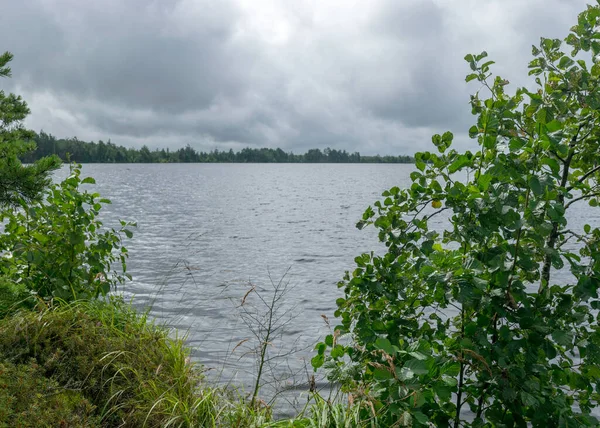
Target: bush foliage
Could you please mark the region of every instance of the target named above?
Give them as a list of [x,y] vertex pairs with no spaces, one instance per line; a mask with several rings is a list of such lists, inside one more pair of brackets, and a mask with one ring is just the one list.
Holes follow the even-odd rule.
[[[0,268],[6,280],[11,280],[22,285],[33,294],[45,300],[56,298],[66,301],[94,298],[104,296],[127,278],[126,267],[127,249],[123,246],[122,237],[132,237],[130,228],[136,224],[122,221],[120,230],[104,229],[98,217],[103,204],[111,203],[108,199],[101,198],[99,194],[82,190],[80,186],[95,184],[93,177],[81,178],[80,166],[72,165],[70,175],[63,181],[50,187],[43,201],[29,203],[21,201],[19,209],[8,208],[0,213],[0,221],[5,221],[5,233],[0,236]],[[113,266],[119,262],[120,272]]]
[[[600,127],[600,6],[596,5],[581,13],[565,42],[542,38],[539,46],[534,46],[530,70],[538,89],[518,88],[514,94],[506,92],[508,81],[491,75],[486,53],[465,56],[472,72],[466,79],[482,87],[471,99],[471,108],[478,121],[468,132],[479,144],[479,151],[461,153],[451,148],[453,135],[448,132],[431,138],[438,152],[416,153],[416,170],[411,175],[412,185],[406,189],[393,188],[365,212],[359,227],[374,225],[387,249],[385,255],[364,254],[356,258],[357,268],[340,283],[346,295],[337,302],[341,326],[320,345],[312,365],[329,367],[331,379],[340,380],[349,393],[369,399],[384,426],[598,426],[592,413],[600,398],[600,331],[598,324],[600,272],[600,229],[587,224],[580,228],[569,223],[567,214],[585,204],[596,207],[600,196],[600,166],[598,162]],[[339,337],[349,333],[354,341],[349,345]],[[561,50],[565,43],[570,51],[566,53]]]

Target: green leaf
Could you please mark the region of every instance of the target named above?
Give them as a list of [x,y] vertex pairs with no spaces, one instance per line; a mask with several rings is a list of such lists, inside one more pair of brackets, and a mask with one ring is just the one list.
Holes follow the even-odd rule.
[[418,375],[426,374],[430,371],[428,369],[425,361],[418,359],[411,359],[406,362],[404,366],[405,367],[414,373]]
[[549,166],[553,174],[558,174],[560,171],[560,167],[556,159],[548,157],[544,157],[541,162]]
[[509,149],[512,153],[513,152],[517,151],[523,148],[526,144],[524,140],[516,138],[512,138],[509,142]]
[[389,370],[388,370],[381,368],[376,368],[373,372],[373,378],[376,380],[381,381],[385,381],[390,379],[393,377]]
[[458,375],[460,371],[460,364],[457,362],[448,362],[443,365],[441,371],[442,373],[447,375],[453,377]]
[[81,183],[84,184],[96,184],[96,182],[94,178],[90,177],[87,177],[83,179]]
[[417,351],[411,351],[413,352],[409,352],[409,355],[418,360],[426,360],[428,357],[422,353]]
[[452,395],[452,388],[448,386],[444,385],[441,385],[437,384],[434,390],[436,394],[440,398],[442,402],[446,402],[450,400]]
[[560,221],[563,217],[565,213],[565,209],[564,206],[563,206],[558,203],[551,203],[547,210],[547,213],[551,220],[556,222],[560,222]]
[[395,351],[390,341],[386,338],[378,338],[375,342],[375,347],[378,349],[382,350],[389,355],[394,355]]
[[472,165],[472,160],[470,159],[465,155],[460,155],[448,168],[448,170],[450,174],[454,173],[463,168],[466,166],[468,166]]
[[448,147],[450,144],[453,140],[453,135],[450,131],[446,131],[442,136],[442,141],[448,144]]
[[413,379],[415,374],[409,368],[405,367],[396,367],[396,376],[397,376],[399,380],[404,381],[408,380]]
[[479,185],[481,190],[483,191],[487,191],[491,182],[493,178],[494,177],[490,174],[482,174],[477,178],[477,182]]
[[546,129],[547,127],[548,132],[555,132],[563,128],[563,124],[559,121],[555,119],[546,124]]
[[323,365],[324,361],[324,355],[320,354],[316,354],[311,360],[311,364],[312,366],[315,370],[319,368]]
[[544,191],[539,180],[537,176],[531,176],[529,179],[529,183],[528,181],[529,186],[535,195],[538,196],[543,195]]
[[491,149],[495,148],[498,140],[497,141],[497,136],[492,134],[487,134],[489,135],[485,135],[485,137],[483,140],[483,147],[486,149]]
[[419,423],[424,425],[427,424],[429,420],[426,415],[421,412],[415,411],[417,412],[413,412],[413,416],[417,421]]
[[539,403],[538,399],[533,395],[523,391],[523,392],[520,393],[523,403],[527,406],[537,406]]
[[469,135],[471,138],[475,138],[479,133],[479,128],[476,126],[471,126],[471,128],[469,130]]
[[454,376],[450,376],[446,374],[444,374],[443,376],[442,374],[442,379],[445,385],[452,387],[456,386],[458,384],[458,380]]
[[345,349],[342,345],[336,344],[331,351],[331,357],[335,359],[341,358],[345,353]]
[[489,69],[489,66],[495,64],[495,62],[493,61],[488,61],[481,65],[481,68],[485,70],[484,71],[485,73],[486,69]]
[[558,67],[563,70],[568,68],[572,66],[574,63],[574,61],[569,57],[565,55],[565,56],[562,57],[559,62]]
[[568,346],[572,344],[574,339],[574,336],[572,332],[568,332],[563,330],[556,330],[552,332],[552,337],[556,342],[558,344],[561,346]]
[[474,73],[470,73],[472,74],[467,75],[465,79],[466,82],[469,82],[475,79],[477,79],[478,75],[479,74]]

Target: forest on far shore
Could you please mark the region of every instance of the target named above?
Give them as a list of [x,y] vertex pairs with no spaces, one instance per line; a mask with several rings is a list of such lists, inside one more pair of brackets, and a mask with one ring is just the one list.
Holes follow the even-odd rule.
[[86,142],[76,138],[64,139],[59,139],[43,131],[33,136],[37,149],[20,157],[23,162],[30,163],[49,155],[57,155],[64,161],[73,161],[81,163],[414,163],[413,157],[405,155],[393,156],[365,156],[357,152],[349,153],[345,150],[339,150],[327,148],[323,150],[317,148],[308,150],[305,154],[295,154],[291,152],[286,152],[280,148],[245,148],[236,152],[231,149],[227,151],[220,151],[216,149],[208,152],[197,151],[189,145],[170,152],[169,148],[151,150],[145,145],[140,149],[128,148],[116,145],[110,141]]

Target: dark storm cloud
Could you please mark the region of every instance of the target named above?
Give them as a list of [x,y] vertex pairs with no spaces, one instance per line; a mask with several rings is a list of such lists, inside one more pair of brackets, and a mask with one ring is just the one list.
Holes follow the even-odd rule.
[[[236,47],[231,41],[235,17],[233,11],[227,10],[225,1],[217,3],[224,9],[223,13],[202,14],[191,34],[177,27],[177,21],[163,18],[175,14],[178,9],[161,7],[159,3],[147,3],[139,1],[60,2],[35,21],[47,25],[47,31],[37,31],[37,46],[32,54],[42,60],[34,67],[25,67],[20,78],[27,88],[36,88],[62,92],[116,105],[134,108],[150,108],[171,113],[207,107],[217,95],[235,96],[246,87],[243,64],[252,60],[250,53]],[[18,39],[16,47],[9,46],[17,55],[23,50],[27,56],[30,47],[19,46]],[[45,39],[56,40],[50,48],[44,45]],[[33,60],[29,52],[28,62]]]
[[329,147],[369,153],[411,153],[428,145],[431,133],[449,130],[462,135],[472,121],[467,104],[469,93],[477,89],[463,83],[467,68],[462,58],[466,53],[487,50],[498,63],[496,70],[515,83],[524,84],[530,47],[540,36],[563,37],[586,1],[536,0],[527,1],[373,0],[369,2],[330,0],[324,2],[263,0],[95,1],[67,0],[5,0],[0,17],[0,49],[14,52],[13,79],[2,81],[2,87],[20,92],[29,102],[33,113],[26,124],[60,136],[77,136],[82,139],[110,139],[118,144],[178,147],[188,143],[200,149],[270,146],[298,152],[315,147]]
[[[398,74],[402,75],[402,69],[406,70],[406,77],[392,82],[387,96],[378,96],[371,100],[370,106],[376,115],[391,120],[398,120],[409,127],[430,126],[442,126],[447,127],[455,125],[460,116],[460,109],[454,108],[460,104],[463,93],[460,83],[463,72],[458,73],[446,65],[453,62],[460,53],[452,51],[452,47],[445,37],[447,29],[444,20],[444,10],[431,1],[422,1],[419,7],[401,2],[387,3],[380,11],[379,18],[372,23],[373,32],[378,32],[404,46],[410,46],[409,50],[399,59],[394,61],[393,52],[390,52],[390,66],[397,68]],[[396,46],[397,50],[402,51],[402,46]]]

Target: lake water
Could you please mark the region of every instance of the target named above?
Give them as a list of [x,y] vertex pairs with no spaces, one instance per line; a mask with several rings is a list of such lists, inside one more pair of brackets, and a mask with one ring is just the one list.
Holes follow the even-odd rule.
[[[287,294],[277,305],[282,326],[270,340],[270,356],[287,355],[270,361],[263,380],[275,382],[266,386],[261,395],[268,401],[278,389],[300,385],[281,397],[296,400],[312,372],[310,365],[313,345],[329,331],[323,316],[334,322],[335,300],[342,295],[336,285],[346,271],[354,268],[353,258],[363,252],[383,250],[373,227],[359,232],[355,227],[365,208],[380,198],[381,192],[393,186],[408,186],[413,165],[397,164],[155,164],[100,165],[90,164],[83,167],[83,174],[96,178],[94,189],[114,202],[103,210],[104,225],[117,227],[118,219],[137,221],[134,238],[126,244],[131,255],[127,266],[134,280],[120,289],[141,308],[151,306],[153,316],[187,335],[195,359],[203,364],[213,379],[244,387],[246,392],[251,392],[257,369],[253,352],[259,343],[251,331],[258,324],[249,317],[261,318],[266,312],[255,292],[248,294],[243,309],[239,305],[253,285],[266,301],[272,296],[272,282],[288,284]],[[571,224],[579,230],[586,221],[594,227],[600,225],[598,210],[582,210]],[[65,167],[56,175],[63,178],[69,170]]]
[[[129,164],[125,165],[89,164],[83,166],[83,175],[93,176],[98,183],[92,188],[113,201],[103,209],[102,218],[107,226],[116,226],[119,219],[137,221],[138,226],[133,238],[127,244],[130,254],[128,269],[134,280],[121,288],[140,308],[152,304],[152,315],[187,334],[189,343],[194,349],[194,357],[205,366],[213,377],[245,387],[249,392],[256,372],[255,358],[251,353],[258,343],[241,316],[240,303],[252,285],[267,298],[272,291],[271,280],[277,283],[283,278],[288,285],[288,293],[279,304],[280,311],[290,310],[291,320],[271,342],[271,355],[293,352],[289,357],[272,361],[273,372],[266,373],[265,381],[274,375],[280,381],[276,387],[305,382],[312,371],[309,362],[314,344],[329,331],[322,315],[332,320],[336,299],[342,295],[336,285],[346,270],[353,269],[353,259],[362,252],[381,249],[374,227],[360,232],[355,225],[368,205],[379,199],[382,192],[391,187],[408,185],[413,165],[399,164]],[[251,309],[259,306],[260,300],[251,292],[244,307]],[[63,178],[68,172],[66,167],[57,174],[57,178]],[[295,379],[280,379],[290,372],[295,373]],[[265,396],[269,396],[274,388],[265,388]],[[265,314],[264,309],[258,309],[258,315]]]

